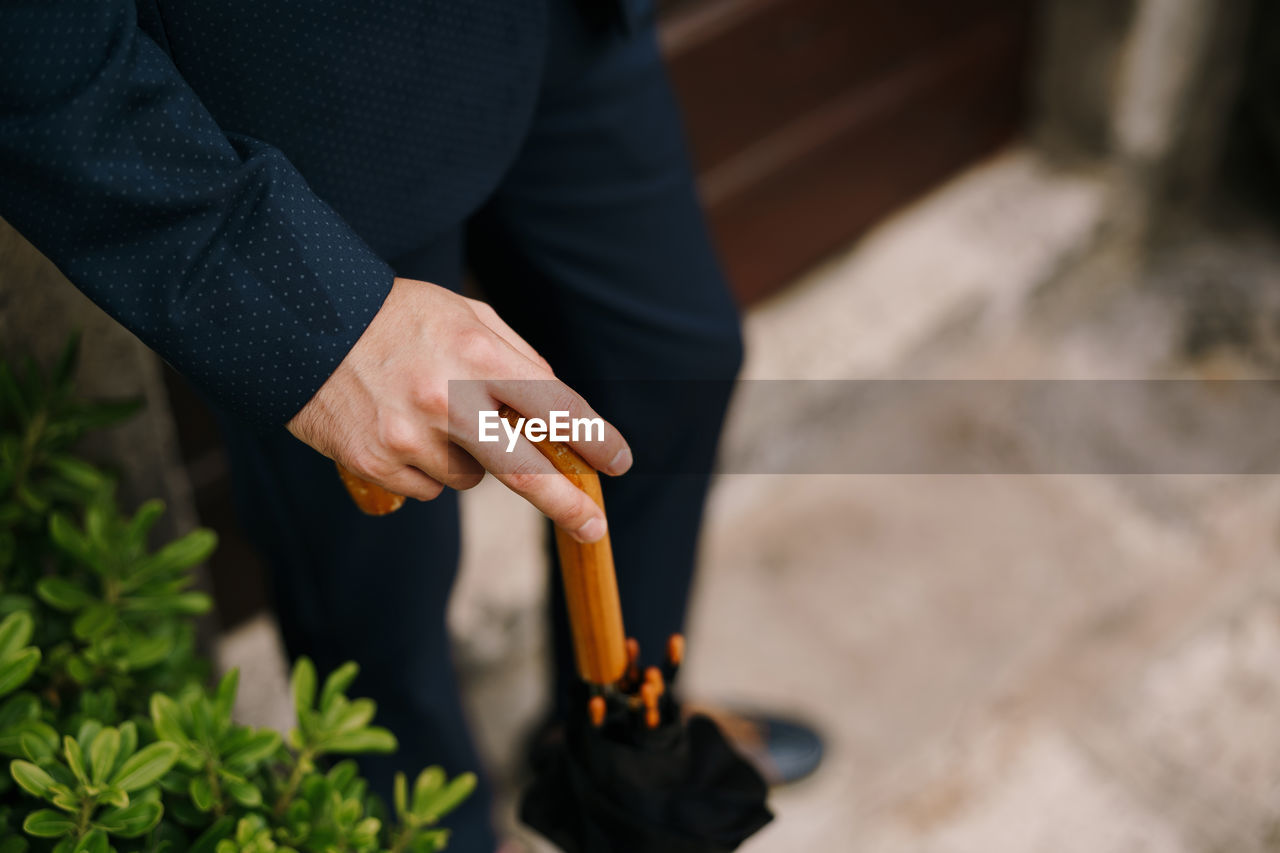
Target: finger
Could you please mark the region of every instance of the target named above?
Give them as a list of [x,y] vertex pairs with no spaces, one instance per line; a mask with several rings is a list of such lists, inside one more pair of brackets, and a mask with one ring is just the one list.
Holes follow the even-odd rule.
[[456,490],[463,491],[473,488],[481,482],[485,474],[483,466],[463,448],[451,442],[447,446],[447,458],[446,471],[440,478],[444,484]]
[[374,482],[394,492],[423,501],[431,501],[438,497],[444,489],[444,484],[420,470],[410,466],[404,466],[389,474],[378,478]]
[[466,490],[474,487],[483,479],[484,469],[466,450],[452,442],[447,433],[428,430],[432,438],[424,443],[417,440],[417,434],[402,425],[389,435],[390,448],[399,467],[407,467],[410,472],[417,471],[435,482],[457,490]]
[[608,530],[603,510],[588,496],[554,468],[527,440],[520,438],[510,452],[495,445],[468,446],[467,450],[495,477],[514,492],[525,498],[577,541],[587,543],[601,539]]
[[488,383],[489,392],[499,401],[509,405],[526,418],[536,417],[549,422],[551,412],[567,412],[565,428],[570,439],[566,442],[590,464],[597,469],[614,476],[624,473],[632,466],[632,453],[627,443],[618,430],[596,413],[581,396],[559,380],[547,379],[543,380],[496,380]]
[[468,301],[482,323],[497,335],[506,343],[520,354],[542,368],[549,374],[554,375],[551,366],[536,350],[506,323],[488,303],[469,299]]

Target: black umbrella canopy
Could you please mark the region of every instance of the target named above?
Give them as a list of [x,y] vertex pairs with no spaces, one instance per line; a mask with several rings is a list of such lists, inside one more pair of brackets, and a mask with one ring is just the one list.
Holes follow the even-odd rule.
[[711,853],[733,850],[773,818],[766,804],[767,786],[757,771],[734,751],[714,722],[699,714],[682,723],[677,702],[665,701],[660,724],[651,729],[627,700],[610,701],[615,708],[601,726],[593,723],[585,712],[567,723],[564,739],[541,748],[534,756],[534,780],[521,803],[521,819],[568,853]]
[[[556,539],[579,672],[583,680],[562,740],[542,747],[534,758],[534,779],[521,804],[521,819],[568,853],[715,853],[733,850],[773,818],[766,805],[767,786],[756,770],[733,750],[716,724],[703,715],[684,720],[670,687],[683,654],[683,638],[672,638],[663,670],[652,666],[640,678],[638,647],[624,639],[610,540],[582,545],[557,528]],[[594,469],[563,443],[541,442],[536,445],[554,466],[604,508],[599,479]]]

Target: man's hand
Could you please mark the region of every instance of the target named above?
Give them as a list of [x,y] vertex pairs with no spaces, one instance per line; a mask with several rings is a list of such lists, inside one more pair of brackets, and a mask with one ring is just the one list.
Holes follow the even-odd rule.
[[[603,512],[523,438],[510,454],[504,443],[478,443],[478,413],[508,404],[525,416],[546,418],[551,410],[567,410],[572,418],[599,417],[580,396],[555,378],[550,366],[487,305],[425,282],[397,278],[380,311],[336,370],[286,427],[293,435],[360,476],[397,493],[423,500],[435,499],[445,486],[467,490],[480,482],[486,469],[582,542],[597,541],[607,532]],[[571,442],[571,446],[594,467],[614,476],[631,467],[631,451],[617,430],[606,423],[604,441]],[[452,380],[476,380],[456,387],[451,407],[448,382]]]

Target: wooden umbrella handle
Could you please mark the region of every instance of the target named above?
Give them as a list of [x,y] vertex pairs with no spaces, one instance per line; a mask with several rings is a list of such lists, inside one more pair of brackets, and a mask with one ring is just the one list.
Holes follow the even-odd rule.
[[[590,544],[579,543],[557,525],[555,535],[579,675],[588,683],[612,686],[624,676],[628,663],[618,588],[609,536]],[[556,469],[604,509],[600,480],[597,471],[566,444],[543,440],[534,444]],[[368,515],[385,515],[398,510],[406,498],[367,481],[338,465],[339,475],[356,505]],[[502,407],[499,415],[514,424],[520,415],[508,407]]]
[[367,515],[380,516],[395,512],[404,504],[405,497],[390,491],[378,485],[365,480],[351,472],[339,463],[335,463],[340,478],[357,507]]
[[[555,535],[579,675],[587,682],[598,685],[614,685],[624,676],[628,661],[618,588],[609,534],[595,543],[580,543],[557,525]],[[597,471],[566,444],[547,440],[533,443],[556,469],[590,497],[603,511],[604,507],[600,478]],[[521,416],[505,405],[500,411],[500,416],[513,423]]]

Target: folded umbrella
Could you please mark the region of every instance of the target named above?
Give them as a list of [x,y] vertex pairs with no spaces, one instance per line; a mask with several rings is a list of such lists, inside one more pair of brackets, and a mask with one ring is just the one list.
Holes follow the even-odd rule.
[[[721,731],[708,717],[695,716],[685,722],[671,686],[684,654],[683,637],[671,637],[663,665],[641,669],[637,643],[625,639],[609,536],[595,543],[581,544],[557,527],[556,540],[579,674],[582,680],[563,739],[541,749],[535,757],[534,778],[521,803],[520,818],[568,853],[708,853],[733,850],[773,818],[766,805],[767,786],[756,770],[730,747]],[[598,473],[567,445],[546,441],[535,444],[554,467],[604,508]],[[516,413],[504,408],[502,416],[513,421]]]

